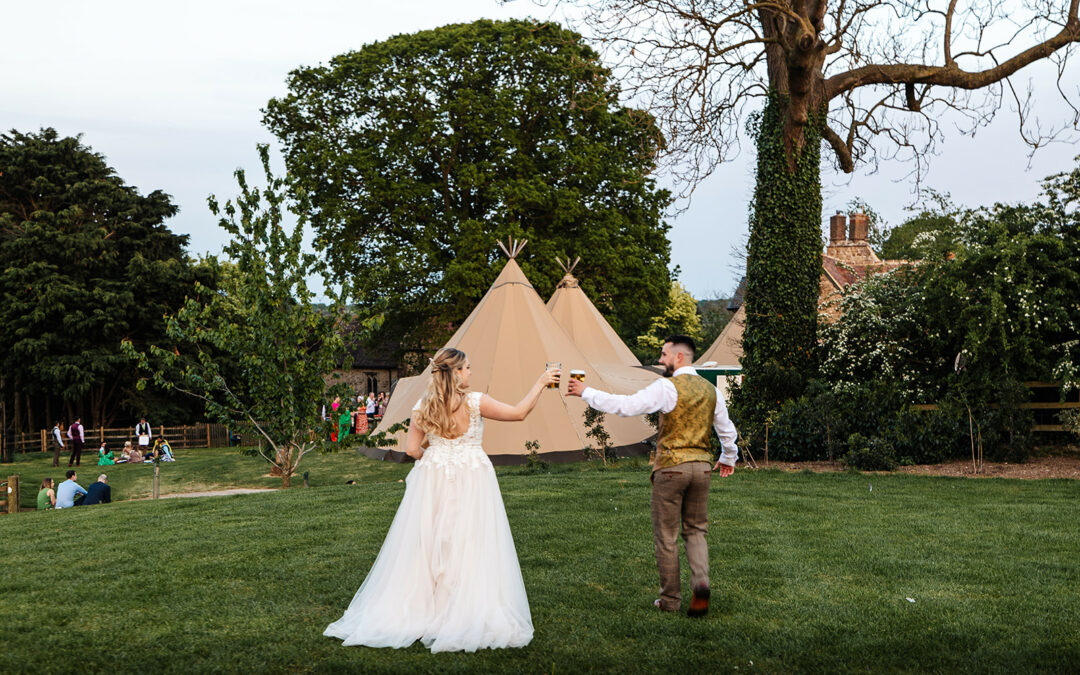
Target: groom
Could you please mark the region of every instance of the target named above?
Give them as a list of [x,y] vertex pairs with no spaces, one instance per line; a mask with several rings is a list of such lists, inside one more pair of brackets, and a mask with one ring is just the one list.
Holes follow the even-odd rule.
[[[723,396],[717,388],[698,375],[692,365],[695,349],[693,339],[675,334],[664,341],[659,362],[665,369],[665,377],[632,395],[614,395],[591,388],[574,379],[569,380],[568,394],[579,396],[594,409],[626,417],[661,412],[661,418],[653,467],[651,507],[655,551],[661,584],[660,597],[653,603],[662,610],[674,612],[681,608],[681,587],[677,541],[680,522],[691,575],[692,598],[687,616],[700,617],[707,614],[710,594],[708,571],[707,526],[707,506],[711,472],[718,471],[721,477],[731,476],[737,459],[736,430],[729,417]],[[713,467],[710,438],[710,427],[716,430],[724,449]]]

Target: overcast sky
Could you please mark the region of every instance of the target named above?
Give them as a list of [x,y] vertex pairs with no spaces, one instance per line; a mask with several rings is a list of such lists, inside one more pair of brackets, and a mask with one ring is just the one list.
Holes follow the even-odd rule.
[[[0,53],[0,128],[27,131],[52,126],[65,135],[83,134],[83,142],[104,155],[122,178],[145,193],[159,188],[172,195],[181,212],[167,223],[173,231],[191,235],[191,253],[219,253],[226,238],[205,206],[207,194],[226,199],[236,194],[233,170],[242,166],[254,174],[257,167],[255,144],[274,140],[260,122],[262,108],[270,98],[285,94],[284,78],[295,66],[320,64],[335,55],[395,35],[481,18],[551,17],[550,11],[522,1],[500,6],[495,0],[401,0],[386,2],[228,0],[163,3],[103,0],[97,2],[39,0],[6,4],[4,45]],[[672,264],[681,267],[681,280],[697,298],[726,296],[738,282],[742,264],[733,251],[746,244],[747,206],[753,189],[752,154],[745,150],[740,158],[722,166],[698,188],[687,208],[671,218]],[[968,206],[1035,200],[1044,176],[1072,168],[1077,145],[1057,144],[1037,153],[1028,169],[1027,150],[1017,134],[1015,116],[1003,111],[998,120],[973,138],[950,132],[924,183]],[[913,198],[909,164],[884,165],[879,175],[825,175],[824,218],[859,196],[895,225],[902,221]],[[1066,119],[1063,106],[1044,95],[1037,108],[1047,119],[1059,123]],[[1040,92],[1051,86],[1053,72],[1045,68],[1029,73]]]

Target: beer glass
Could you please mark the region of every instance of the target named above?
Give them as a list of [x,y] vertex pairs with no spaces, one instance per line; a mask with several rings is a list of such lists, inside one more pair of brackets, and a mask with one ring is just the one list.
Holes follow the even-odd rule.
[[[546,370],[557,369],[561,369],[561,362],[548,362],[544,365]],[[547,384],[547,388],[552,389],[559,389],[559,381]]]

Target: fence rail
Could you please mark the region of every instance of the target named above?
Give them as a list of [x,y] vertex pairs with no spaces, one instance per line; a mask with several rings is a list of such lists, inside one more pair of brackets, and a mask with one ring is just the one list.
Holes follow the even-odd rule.
[[[1060,411],[1080,409],[1080,393],[1073,389],[1067,396],[1065,401],[1060,400],[1060,384],[1045,382],[1025,382],[1024,385],[1030,389],[1035,400],[1018,404],[1019,409],[1032,410],[1035,417],[1035,423],[1032,427],[1033,432],[1062,432],[1067,431],[1057,416]],[[938,409],[938,404],[920,404],[911,406],[912,410],[921,411],[930,411]],[[988,408],[995,409],[999,408],[998,404],[990,404]]]
[[[202,424],[153,427],[155,438],[166,438],[174,449],[181,449],[218,447],[230,445],[228,428],[220,424]],[[52,452],[54,442],[51,429],[43,429],[36,432],[21,432],[0,434],[0,456],[10,458],[13,453],[25,454],[31,452]],[[95,450],[103,442],[107,442],[112,450],[119,451],[125,441],[131,441],[133,446],[137,446],[137,439],[132,426],[127,428],[108,428],[84,429],[85,450]],[[64,431],[65,453],[70,443]],[[251,445],[252,439],[244,438],[244,441]]]

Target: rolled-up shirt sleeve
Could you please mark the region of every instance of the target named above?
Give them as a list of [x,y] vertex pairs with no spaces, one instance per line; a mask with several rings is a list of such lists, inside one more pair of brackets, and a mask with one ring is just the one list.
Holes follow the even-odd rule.
[[658,412],[667,413],[674,409],[677,399],[677,393],[673,384],[668,379],[657,379],[646,387],[631,395],[621,395],[604,392],[587,386],[580,397],[591,407],[602,412],[628,417]]
[[738,458],[738,451],[736,443],[737,437],[737,430],[729,416],[725,400],[718,387],[716,393],[717,397],[714,415],[713,426],[721,442],[722,450],[719,462],[733,467],[736,463]]

